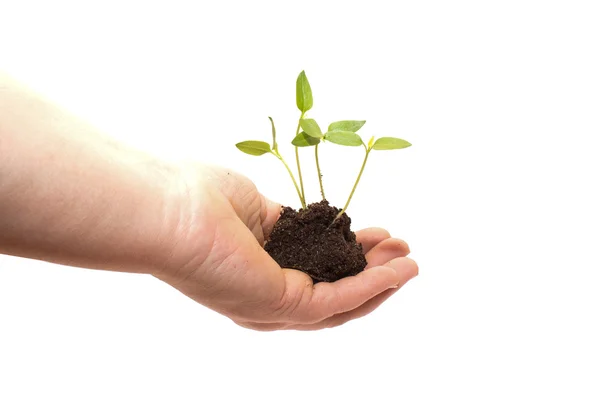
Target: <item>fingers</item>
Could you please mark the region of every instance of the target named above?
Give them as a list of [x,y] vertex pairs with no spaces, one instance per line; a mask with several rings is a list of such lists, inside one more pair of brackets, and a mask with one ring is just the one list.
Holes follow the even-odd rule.
[[369,251],[380,242],[390,237],[389,232],[381,228],[374,227],[372,228],[367,228],[356,232],[356,236],[357,242],[361,243],[365,254]]
[[407,282],[418,274],[418,266],[413,260],[403,257],[398,257],[388,262],[383,266],[375,266],[353,277],[348,277],[333,283],[320,283],[313,286],[310,277],[299,271],[288,269],[284,269],[286,280],[285,294],[276,316],[269,321],[258,322],[248,321],[235,321],[239,325],[253,330],[268,331],[287,329],[300,330],[317,330],[341,325],[351,320],[367,315],[377,308]]
[[399,278],[397,287],[388,289],[368,300],[358,307],[345,313],[337,314],[317,323],[301,325],[292,325],[284,329],[305,330],[315,330],[339,326],[349,321],[366,316],[375,310],[384,302],[395,293],[404,285],[418,274],[418,267],[412,260],[404,258],[398,258],[391,261],[387,264],[397,270]]
[[333,316],[325,320],[318,324],[318,329],[331,328],[343,325],[344,324],[349,321],[363,317],[371,313],[376,309],[400,289],[403,285],[403,284],[394,289],[389,289],[373,298],[354,310]]
[[332,283],[323,282],[313,286],[310,276],[293,269],[283,269],[285,280],[284,294],[278,302],[270,317],[257,324],[253,323],[245,323],[245,326],[260,330],[280,329],[296,324],[314,324],[332,316],[355,309],[373,297],[398,284],[398,276],[393,266],[378,266],[362,272],[355,276],[344,278]]
[[369,300],[390,288],[394,288],[417,275],[418,267],[414,261],[405,257],[409,250],[405,242],[398,239],[389,238],[382,241],[370,250],[366,256],[368,262],[367,269],[355,276],[348,277],[331,283],[324,282],[314,285],[308,275],[294,269],[284,269],[284,274],[286,279],[285,292],[277,305],[275,319],[268,322],[280,322],[284,321],[294,324],[300,323],[313,324],[324,320],[334,315],[344,313],[358,308]]
[[[345,313],[335,315],[324,320],[313,324],[291,325],[286,327],[280,326],[276,329],[281,329],[307,331],[318,330],[340,326],[352,320],[363,317],[371,313],[377,308],[386,300],[399,290],[399,288],[394,289],[389,289],[381,293],[369,300],[359,307],[355,309]],[[258,330],[268,330],[261,326]]]
[[400,239],[393,238],[389,238],[380,242],[364,255],[367,261],[367,269],[374,266],[380,265],[384,265],[391,260],[400,257],[406,257],[410,251],[407,243]]
[[331,283],[323,282],[318,284],[313,287],[313,292],[308,301],[301,307],[297,307],[293,320],[302,323],[316,323],[333,315],[349,311],[358,307],[378,294],[398,284],[398,277],[395,269],[388,266],[378,266],[362,272],[355,276],[347,277]]

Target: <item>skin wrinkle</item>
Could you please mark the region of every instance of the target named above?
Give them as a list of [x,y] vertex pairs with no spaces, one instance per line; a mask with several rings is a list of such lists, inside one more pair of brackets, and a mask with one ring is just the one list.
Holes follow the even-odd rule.
[[[239,244],[232,240],[230,235],[222,233],[223,228],[229,226],[233,222],[235,222],[234,218],[229,216],[224,216],[219,218],[219,221],[213,235],[211,247],[207,253],[207,255],[201,263],[194,263],[199,267],[196,269],[199,279],[205,272],[208,269],[211,275],[220,276],[220,269],[225,266],[224,264],[227,258],[235,254],[239,247]],[[227,250],[226,252],[218,249],[223,245]],[[229,246],[234,242],[236,247],[231,250]]]
[[[177,247],[181,241],[181,237],[178,233],[183,225],[183,212],[184,204],[189,204],[189,196],[183,196],[184,190],[181,189],[182,182],[178,177],[177,168],[170,168],[166,163],[151,163],[146,157],[138,159],[138,158],[130,160],[130,163],[142,169],[146,172],[158,182],[166,182],[162,185],[165,189],[161,193],[157,216],[157,220],[160,220],[160,229],[156,230],[155,238],[156,242],[161,244],[164,249],[161,255],[164,256],[159,261],[150,259],[148,261],[155,264],[154,270],[148,272],[156,277],[162,275],[167,268],[175,263],[174,255]],[[139,236],[142,241],[144,240],[144,235],[141,231]],[[170,244],[168,238],[175,237],[174,241]],[[150,254],[145,254],[145,258],[152,257]]]
[[[306,320],[307,316],[299,315],[298,310],[301,306],[304,303],[309,310],[311,309],[311,303],[314,299],[315,292],[312,283],[308,283],[308,277],[304,288],[298,289],[296,291],[296,295],[292,304],[293,306],[288,310],[286,321],[290,321],[297,317],[300,320]],[[309,289],[307,290],[301,290],[303,289]],[[296,273],[295,271],[292,273]]]
[[[169,221],[169,215],[175,215],[176,217],[172,224],[171,230],[174,241],[169,251],[165,262],[161,268],[153,276],[159,277],[163,275],[170,265],[175,265],[178,263],[175,259],[176,250],[180,245],[183,238],[188,235],[184,233],[189,229],[190,223],[185,223],[184,212],[185,205],[190,205],[189,188],[184,191],[188,194],[180,198],[180,202],[174,201],[172,205],[170,201],[165,201],[163,204],[163,210],[164,220]],[[174,211],[170,212],[167,210],[173,207]]]
[[[248,223],[252,228],[251,230],[259,244],[263,245],[264,241],[264,237],[262,228],[261,224],[260,207],[259,205],[255,210],[250,216]],[[260,203],[260,198],[257,198],[254,202],[259,201]]]
[[[175,194],[174,199],[175,203],[179,202],[179,213],[177,213],[177,221],[174,225],[173,232],[176,239],[173,244],[170,257],[171,261],[163,270],[160,277],[170,281],[172,285],[180,284],[189,279],[197,265],[203,265],[215,247],[215,233],[211,231],[207,231],[193,222],[207,217],[206,213],[202,212],[202,218],[199,218],[199,210],[203,209],[198,201],[193,201],[194,198],[198,198],[196,191],[192,192],[188,179],[196,179],[188,176],[183,172],[176,171],[177,179],[179,189],[174,190],[180,195]],[[191,241],[195,241],[200,248],[193,256],[186,260],[181,258],[176,260],[173,255],[180,251],[180,247],[186,247]],[[213,201],[213,193],[206,189],[204,199],[207,204]],[[192,270],[190,273],[185,273],[184,278],[177,278],[188,268]]]
[[[315,323],[329,317],[331,312],[323,313],[324,308],[330,310],[329,305],[340,300],[340,295],[337,287],[327,282],[321,282],[317,286],[322,285],[317,288],[310,299],[308,309],[312,311],[311,313],[307,315],[302,319],[302,323],[308,323],[310,324]],[[320,294],[319,288],[323,289],[325,286],[329,287],[333,287],[335,291],[325,298]]]
[[[255,219],[254,215],[257,211],[260,212],[260,203],[257,208],[256,202],[260,200],[258,194],[254,185],[246,182],[245,181],[234,186],[231,194],[228,191],[226,196],[230,200],[237,215],[243,217],[241,218],[244,224],[257,236],[252,219]],[[248,215],[248,210],[254,210],[251,215]]]
[[[206,256],[200,264],[196,257],[184,264],[187,265],[181,269],[190,268],[194,266],[199,266],[198,271],[201,275],[207,266],[219,261],[219,257],[213,258],[216,248],[220,247],[219,238],[219,232],[221,227],[228,225],[227,221],[234,221],[233,217],[229,216],[216,216],[208,213],[203,216],[210,219],[219,219],[215,224],[217,228],[213,233],[210,242],[210,247],[206,252]],[[206,190],[206,204],[217,203],[221,202],[217,198],[226,195],[223,191],[222,185],[217,181],[218,186],[214,187],[212,178]],[[185,177],[184,181],[187,189],[188,196],[191,197],[189,189],[188,179],[193,179],[197,181],[198,177],[193,176],[191,177]],[[185,284],[194,274],[186,274],[185,278],[180,280],[178,284]],[[183,242],[187,243],[192,235],[190,230],[185,235]],[[195,209],[200,209],[200,204],[196,207],[190,205],[191,212],[192,216],[196,213]],[[219,267],[210,272],[218,274]],[[208,169],[209,174],[215,174],[212,170]],[[190,220],[198,220],[197,215]],[[197,231],[202,231],[200,226]],[[211,225],[214,223],[206,221]]]
[[[264,217],[261,223],[263,230],[263,236],[264,240],[260,245],[264,245],[264,241],[268,239],[273,229],[276,222],[279,218],[281,213],[282,208],[281,205],[273,203],[261,195],[261,208],[264,207]],[[276,211],[273,206],[277,207]]]
[[[229,275],[219,272],[230,267],[234,273],[230,273],[228,278],[234,279],[243,269],[237,266],[237,252],[241,246],[237,245],[229,249],[227,253],[221,254],[214,259],[210,259],[210,263],[213,267],[211,268],[212,272],[221,277]],[[203,286],[206,288],[209,295],[214,295],[219,292],[223,292],[229,284],[228,282],[224,282],[224,278],[220,278],[210,286]],[[218,233],[216,236],[215,243],[218,248],[219,240],[227,241],[227,239],[219,239]],[[217,286],[221,286],[223,288],[215,292],[211,290]]]
[[266,240],[267,240],[269,233],[270,235],[270,230],[268,233],[266,230],[265,224],[268,213],[266,202],[266,199],[261,195],[259,196],[260,200],[260,204],[259,223],[261,227],[262,231],[262,239],[260,242],[261,246],[264,246]]
[[301,305],[305,294],[302,292],[297,291],[292,299],[289,295],[284,303],[278,308],[273,311],[273,315],[275,316],[275,320],[281,323],[286,323],[296,318],[297,311]]
[[274,308],[273,315],[277,320],[286,315],[291,316],[301,303],[304,293],[303,291],[297,291],[294,293],[294,297],[290,297],[287,291],[287,283],[284,287],[284,291],[280,300],[279,305]]
[[[235,212],[239,215],[243,215],[242,221],[252,232],[259,242],[263,241],[261,228],[257,233],[257,228],[260,228],[260,196],[253,184],[251,185],[244,183],[235,188],[232,200],[232,196],[227,196],[232,204]],[[249,216],[248,214],[248,210],[252,210]]]

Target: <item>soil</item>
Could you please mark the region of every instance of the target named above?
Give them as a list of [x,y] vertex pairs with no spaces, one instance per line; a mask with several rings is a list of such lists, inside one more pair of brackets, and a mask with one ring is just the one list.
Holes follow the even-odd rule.
[[355,234],[350,230],[351,220],[346,213],[334,221],[340,209],[329,205],[327,199],[317,203],[310,204],[307,208],[297,211],[289,207],[284,207],[279,218],[265,245],[265,249],[282,267],[296,269],[304,272],[312,278],[314,283],[323,282],[332,282],[348,276],[353,276],[364,270],[367,262],[363,254],[362,244],[357,243]]

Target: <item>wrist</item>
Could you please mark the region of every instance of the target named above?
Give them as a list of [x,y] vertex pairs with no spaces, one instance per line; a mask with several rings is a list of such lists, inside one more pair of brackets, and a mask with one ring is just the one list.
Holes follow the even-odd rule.
[[195,268],[206,260],[210,253],[215,237],[215,233],[211,226],[216,226],[221,219],[221,214],[212,207],[222,195],[212,182],[217,178],[211,167],[193,162],[187,163],[170,164],[165,173],[169,178],[165,180],[167,186],[163,193],[162,201],[163,207],[163,233],[161,240],[160,253],[155,256],[157,262],[149,273],[162,280],[169,282],[175,282],[185,279]]

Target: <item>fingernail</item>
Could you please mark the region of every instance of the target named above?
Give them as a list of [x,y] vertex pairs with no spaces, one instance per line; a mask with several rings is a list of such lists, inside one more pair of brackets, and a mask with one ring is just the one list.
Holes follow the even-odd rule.
[[393,285],[388,288],[389,289],[396,289],[400,287],[397,285]]

